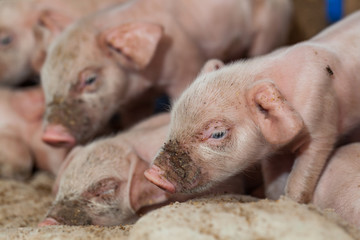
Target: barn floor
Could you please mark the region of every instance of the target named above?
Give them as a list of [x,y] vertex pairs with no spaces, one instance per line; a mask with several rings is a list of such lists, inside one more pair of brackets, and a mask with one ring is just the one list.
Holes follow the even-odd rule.
[[51,192],[51,187],[54,179],[45,173],[38,173],[29,182],[21,182],[9,180],[0,180],[0,239],[48,239],[56,237],[59,239],[91,239],[95,240],[99,239],[103,240],[112,239],[127,239],[130,227],[129,226],[105,227],[87,226],[89,227],[60,226],[37,228],[37,224],[42,220],[50,206],[53,199]]
[[[140,239],[147,240],[172,239],[185,239],[181,237],[187,235],[186,239],[234,239],[234,237],[245,236],[240,239],[301,239],[305,236],[309,239],[326,239],[316,237],[325,235],[327,240],[336,239],[360,239],[360,232],[337,218],[333,212],[329,211],[324,213],[311,206],[298,204],[289,200],[283,199],[276,201],[263,200],[254,202],[253,198],[242,196],[218,197],[202,200],[192,200],[186,203],[175,203],[145,215],[134,225],[110,227],[88,226],[53,226],[38,228],[37,224],[42,220],[53,199],[51,192],[52,178],[45,173],[39,173],[27,182],[20,182],[9,180],[0,180],[0,239],[13,240],[63,239],[76,240],[86,239],[97,240],[117,239],[124,240]],[[173,236],[174,232],[180,232],[185,235]]]

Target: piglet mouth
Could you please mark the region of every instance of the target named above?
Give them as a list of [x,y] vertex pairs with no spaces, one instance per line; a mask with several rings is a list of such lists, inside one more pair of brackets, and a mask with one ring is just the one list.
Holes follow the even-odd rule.
[[176,186],[164,177],[164,171],[157,166],[155,165],[152,166],[152,167],[144,172],[145,177],[152,183],[159,187],[160,188],[171,193],[175,193],[176,191]]

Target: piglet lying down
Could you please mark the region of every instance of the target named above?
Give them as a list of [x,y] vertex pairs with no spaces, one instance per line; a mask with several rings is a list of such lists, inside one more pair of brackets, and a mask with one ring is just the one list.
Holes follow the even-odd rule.
[[[167,193],[146,180],[143,173],[150,166],[150,161],[162,145],[168,131],[169,114],[162,114],[140,123],[128,131],[112,137],[96,141],[84,147],[77,147],[71,152],[62,167],[56,181],[54,189],[56,193],[56,198],[44,221],[39,226],[63,224],[70,225],[117,225],[131,222],[137,218],[139,213],[173,200],[184,200],[190,197],[178,195],[171,198]],[[240,174],[210,193],[242,193],[242,178]]]
[[[270,168],[279,159],[294,163],[285,186],[280,188],[286,195],[299,202],[309,202],[312,198],[313,192],[322,170],[333,149],[335,143],[343,136],[350,133],[360,122],[360,98],[358,92],[360,88],[360,75],[358,71],[360,67],[360,46],[357,42],[360,38],[360,11],[325,30],[310,40],[265,56],[221,67],[222,63],[218,61],[210,61],[204,68],[206,73],[199,76],[195,81],[182,95],[173,107],[169,134],[165,145],[157,156],[151,169],[145,172],[147,179],[170,192],[200,192],[216,183],[242,171],[246,167],[260,161],[268,168],[264,169],[265,188],[269,189],[283,176],[277,175],[278,168]],[[275,196],[283,193],[278,191]]]

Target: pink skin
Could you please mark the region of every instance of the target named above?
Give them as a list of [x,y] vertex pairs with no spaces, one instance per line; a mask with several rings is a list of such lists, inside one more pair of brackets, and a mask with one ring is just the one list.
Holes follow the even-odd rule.
[[46,56],[46,52],[49,45],[58,34],[66,28],[69,24],[78,19],[93,12],[126,1],[124,0],[106,0],[102,1],[90,0],[82,0],[78,1],[66,0],[31,0],[27,1],[0,1],[0,85],[17,85],[25,81],[29,76],[38,74]]
[[46,219],[42,221],[42,222],[38,224],[38,227],[51,226],[55,225],[59,225],[61,224],[54,219],[52,218],[46,218]]
[[360,227],[360,223],[359,219],[360,213],[360,206],[359,201],[360,197],[359,182],[360,178],[359,174],[360,170],[359,160],[360,156],[360,143],[353,143],[337,149],[329,161],[320,179],[315,191],[313,200],[312,202],[317,206],[323,209],[334,209],[334,211],[344,219],[357,227]]
[[44,131],[43,135],[42,136],[42,140],[48,144],[56,147],[58,145],[63,146],[72,147],[75,145],[75,141],[74,137],[67,132],[66,128],[65,128],[61,125],[48,125]]
[[162,178],[161,175],[165,172],[155,165],[153,165],[152,168],[149,169],[144,172],[144,176],[148,179],[154,184],[163,189],[171,193],[175,193],[175,186],[169,181],[165,178]]
[[[242,57],[248,52],[250,57],[268,52],[283,43],[286,37],[291,10],[291,0],[261,0],[257,1],[211,0],[170,1],[166,0],[137,0],[118,7],[99,12],[77,22],[63,32],[52,45],[41,73],[47,106],[44,125],[61,125],[67,129],[67,134],[72,135],[77,144],[84,144],[94,137],[115,113],[120,113],[125,128],[152,113],[154,99],[160,94],[166,94],[172,99],[177,98],[198,73],[207,59],[216,57],[226,61]],[[59,145],[70,145],[73,141],[65,143],[62,134],[59,134]],[[53,133],[49,143],[54,144],[56,140]]]
[[[216,182],[220,182],[256,163],[262,162],[267,196],[275,198],[284,193],[291,198],[299,202],[309,202],[312,198],[319,177],[336,143],[344,137],[352,134],[354,129],[360,125],[360,99],[357,91],[360,87],[359,67],[360,47],[353,39],[359,38],[360,27],[360,13],[358,12],[325,30],[310,40],[290,47],[281,49],[265,56],[219,68],[221,62],[213,60],[204,67],[207,71],[198,77],[195,81],[182,95],[173,107],[168,140],[153,163],[165,173],[160,176],[155,176],[160,170],[152,171],[147,176],[152,183],[158,179],[167,178],[175,187],[177,191],[185,192],[202,191]],[[192,186],[192,182],[198,182],[197,186]],[[283,167],[264,167],[282,165]]]
[[[160,148],[168,132],[169,114],[160,114],[142,122],[131,129],[116,136],[96,141],[83,147],[77,147],[68,155],[59,172],[54,187],[56,198],[46,217],[38,226],[44,226],[56,224],[77,225],[86,225],[90,224],[106,226],[125,224],[129,223],[138,218],[138,214],[143,213],[166,203],[170,200],[182,201],[189,198],[179,195],[171,197],[164,191],[147,181],[144,176],[144,171],[150,166],[150,162]],[[238,193],[242,193],[242,177],[233,178],[235,185],[228,182],[217,190],[219,194],[224,191]]]
[[4,177],[20,179],[24,179],[30,176],[34,164],[39,168],[50,172],[56,174],[61,163],[67,153],[67,149],[53,148],[45,144],[41,141],[42,123],[42,119],[44,111],[44,99],[42,90],[37,87],[23,90],[12,90],[0,89],[0,115],[2,116],[0,120],[0,164],[1,166],[0,177]]

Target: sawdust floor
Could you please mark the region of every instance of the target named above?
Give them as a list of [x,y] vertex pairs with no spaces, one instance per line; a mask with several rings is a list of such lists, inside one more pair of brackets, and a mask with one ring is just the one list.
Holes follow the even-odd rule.
[[51,187],[54,179],[45,173],[38,173],[29,182],[21,182],[9,180],[0,180],[0,239],[51,239],[55,238],[60,239],[99,239],[103,240],[112,239],[127,239],[130,226],[105,227],[87,226],[89,227],[61,226],[54,226],[41,228],[37,228],[37,224],[42,220],[50,206],[53,199],[51,192]]
[[[308,223],[313,229],[304,232],[312,232],[318,230],[316,224],[320,223],[319,228],[324,224],[331,224],[324,229],[332,229],[337,228],[350,239],[360,239],[359,232],[342,221],[333,220],[323,217],[323,213],[310,206],[297,204],[288,200],[273,201],[263,200],[255,203],[253,198],[242,196],[228,199],[221,197],[202,200],[192,200],[186,203],[175,203],[145,215],[133,226],[100,227],[96,226],[53,226],[38,228],[37,224],[42,220],[50,206],[53,199],[51,192],[53,179],[45,173],[39,173],[27,182],[20,182],[9,180],[0,180],[0,239],[13,240],[25,239],[29,240],[48,239],[60,239],[79,240],[83,239],[96,240],[118,239],[123,240],[139,239],[143,240],[164,239],[174,239],[174,232],[181,232],[190,236],[180,235],[176,239],[236,239],[236,236],[249,236],[242,239],[289,239],[288,237],[277,237],[291,233],[290,230],[303,231],[302,223]],[[254,238],[260,234],[267,236],[275,234],[276,238]],[[223,226],[216,230],[215,226]],[[266,218],[263,210],[268,213]],[[239,224],[243,229],[237,229]],[[296,233],[290,236],[300,236]],[[210,232],[213,237],[208,238]],[[274,227],[268,225],[275,223]],[[233,234],[229,238],[229,232]],[[338,238],[326,238],[328,240]],[[291,221],[295,222],[290,226]],[[207,225],[212,226],[206,229]],[[249,205],[249,201],[254,203]],[[291,237],[291,239],[300,239]],[[277,214],[280,218],[276,218]]]

